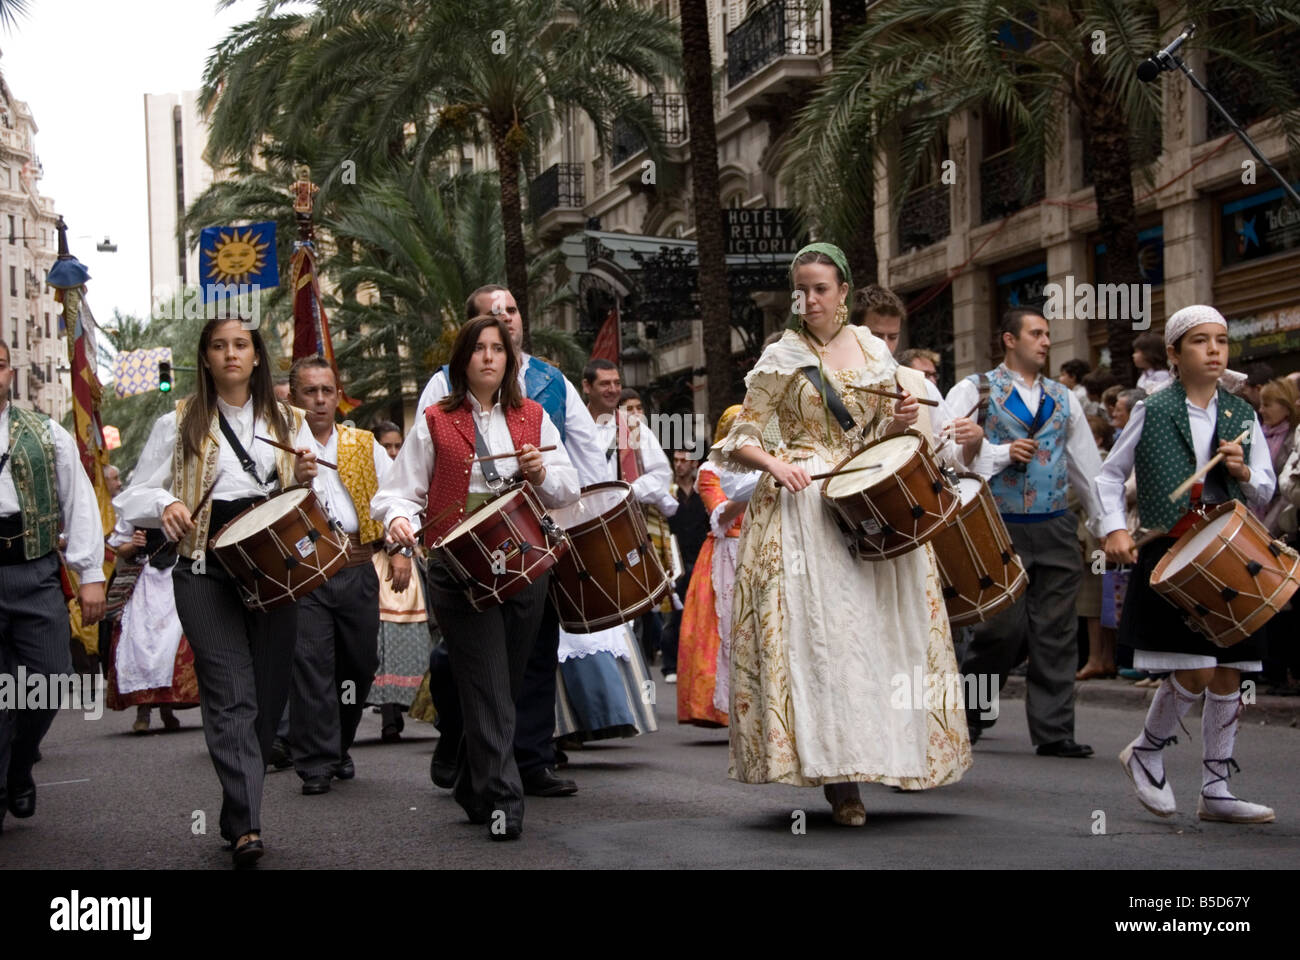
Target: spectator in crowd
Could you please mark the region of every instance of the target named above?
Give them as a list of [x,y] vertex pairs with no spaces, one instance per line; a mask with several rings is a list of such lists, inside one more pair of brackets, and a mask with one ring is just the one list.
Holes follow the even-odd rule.
[[1092,369],[1087,361],[1080,359],[1072,359],[1062,363],[1058,377],[1059,381],[1074,393],[1085,407],[1089,400],[1088,394],[1084,381]]
[[1085,388],[1087,400],[1084,404],[1085,414],[1090,415],[1104,415],[1104,408],[1102,402],[1102,397],[1105,391],[1110,387],[1119,383],[1106,368],[1100,368],[1085,375],[1080,384]]
[[896,359],[900,365],[907,366],[922,372],[927,379],[937,387],[939,374],[942,363],[941,356],[935,351],[922,348],[909,348],[898,353]]
[[1141,373],[1137,382],[1137,387],[1143,390],[1149,395],[1172,382],[1173,377],[1168,369],[1165,345],[1160,334],[1149,332],[1140,335],[1134,339],[1132,359],[1134,365]]
[[[1100,550],[1100,543],[1087,529],[1077,499],[1070,505],[1080,517],[1078,535],[1084,550],[1084,577],[1076,602],[1076,610],[1079,617],[1085,620],[1088,640],[1088,655],[1086,661],[1076,674],[1076,680],[1114,677],[1116,673],[1115,650],[1115,632],[1113,628],[1103,628],[1101,618],[1106,574],[1094,572],[1093,559],[1096,551]],[[1087,420],[1100,454],[1104,460],[1113,442],[1114,430],[1102,416],[1090,415]]]
[[1274,373],[1272,368],[1268,363],[1257,362],[1249,365],[1245,368],[1246,380],[1240,394],[1245,399],[1258,411],[1260,407],[1260,393],[1263,387],[1274,379]]
[[1120,392],[1116,398],[1111,417],[1112,424],[1115,430],[1115,437],[1119,437],[1119,434],[1128,423],[1133,410],[1137,403],[1145,399],[1147,395],[1146,391],[1139,388],[1132,388]]

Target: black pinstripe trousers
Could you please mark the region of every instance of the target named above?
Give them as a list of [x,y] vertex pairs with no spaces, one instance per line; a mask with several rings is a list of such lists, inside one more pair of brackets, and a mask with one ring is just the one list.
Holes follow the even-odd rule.
[[[19,666],[26,667],[28,676],[71,673],[72,667],[69,642],[68,611],[60,583],[58,554],[53,551],[44,557],[24,563],[0,566],[0,670],[14,676]],[[6,783],[10,789],[24,789],[32,784],[31,771],[39,745],[57,713],[57,709],[0,709],[0,801],[4,800]]]
[[351,748],[378,665],[379,583],[374,565],[345,567],[298,602],[298,637],[294,655],[290,713],[291,754],[299,777],[330,776],[334,767]]
[[261,830],[260,815],[265,769],[275,730],[288,698],[296,634],[298,604],[292,603],[264,612],[249,610],[240,600],[236,584],[213,554],[207,555],[205,572],[194,573],[192,561],[182,557],[173,570],[173,581],[177,610],[187,639],[194,654],[205,740],[222,789],[221,836],[232,843],[245,833]]
[[473,611],[462,598],[445,590],[446,581],[431,569],[429,602],[446,643],[460,703],[464,734],[453,795],[474,822],[488,822],[494,809],[503,811],[508,823],[522,823],[524,804],[523,786],[514,753],[516,704],[547,600],[549,573],[504,603],[480,613]]

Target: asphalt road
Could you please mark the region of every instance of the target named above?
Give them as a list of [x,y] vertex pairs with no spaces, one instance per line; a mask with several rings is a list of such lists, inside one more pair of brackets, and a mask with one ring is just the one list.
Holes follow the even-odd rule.
[[[263,825],[268,851],[257,869],[436,868],[782,868],[1203,868],[1212,864],[1280,869],[1300,868],[1300,728],[1246,721],[1236,754],[1243,771],[1232,780],[1239,795],[1275,806],[1277,823],[1253,826],[1200,823],[1194,818],[1200,766],[1199,719],[1187,719],[1193,733],[1168,753],[1168,767],[1181,812],[1164,822],[1140,808],[1114,756],[1140,729],[1142,709],[1079,704],[1077,737],[1098,750],[1090,761],[1037,758],[1029,746],[1021,700],[1003,701],[1001,720],[977,745],[974,766],[958,785],[907,795],[876,784],[862,786],[869,821],[859,830],[834,826],[820,791],[775,785],[747,786],[726,780],[726,731],[678,727],[660,685],[659,732],[631,740],[606,741],[572,753],[567,773],[581,789],[572,799],[528,799],[523,840],[493,844],[427,776],[436,733],[429,725],[409,722],[401,744],[379,742],[379,716],[367,711],[353,755],[359,775],[320,797],[304,797],[293,771],[270,774],[266,784]],[[69,868],[230,869],[216,827],[220,795],[194,711],[184,711],[182,731],[132,736],[133,710],[89,721],[77,712],[61,712],[43,746],[44,759],[37,767],[38,813],[26,821],[8,817],[0,841],[0,868]],[[795,833],[797,810],[805,813],[806,832]],[[206,834],[194,833],[199,811],[206,819]]]

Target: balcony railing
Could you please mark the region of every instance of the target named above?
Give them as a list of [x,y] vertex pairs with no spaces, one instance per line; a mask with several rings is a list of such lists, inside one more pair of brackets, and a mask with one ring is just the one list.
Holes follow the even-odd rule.
[[[644,96],[642,100],[647,103],[658,127],[662,131],[665,143],[670,146],[680,145],[688,139],[687,113],[684,95],[675,93],[664,94],[652,93]],[[613,139],[611,157],[613,165],[617,166],[648,146],[640,132],[622,116],[615,118],[613,126]]]
[[981,222],[987,222],[1006,216],[1042,199],[1045,194],[1044,175],[1041,167],[1034,171],[1031,187],[1027,198],[1025,192],[1025,173],[1016,163],[1014,150],[1006,150],[983,161],[980,167],[981,189]]
[[949,189],[944,183],[935,183],[912,191],[904,199],[900,209],[899,224],[900,252],[904,253],[931,245],[947,237],[950,231],[950,212]]
[[581,208],[585,202],[583,165],[574,163],[558,163],[547,169],[530,183],[530,210],[536,219],[550,211],[559,208]]
[[821,18],[799,0],[775,0],[755,11],[734,29],[728,32],[726,40],[728,88],[734,87],[770,63],[783,56],[817,54],[822,50]]

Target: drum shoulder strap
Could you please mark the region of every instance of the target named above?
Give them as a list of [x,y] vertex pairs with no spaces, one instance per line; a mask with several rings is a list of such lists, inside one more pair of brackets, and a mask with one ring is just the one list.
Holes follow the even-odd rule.
[[856,422],[845,406],[839,394],[833,385],[828,383],[824,384],[819,370],[816,365],[809,365],[801,368],[801,372],[806,376],[816,390],[825,395],[829,409],[846,433],[856,427]]
[[977,423],[982,429],[988,416],[988,403],[991,392],[991,386],[987,373],[981,372],[977,374],[978,406]]

